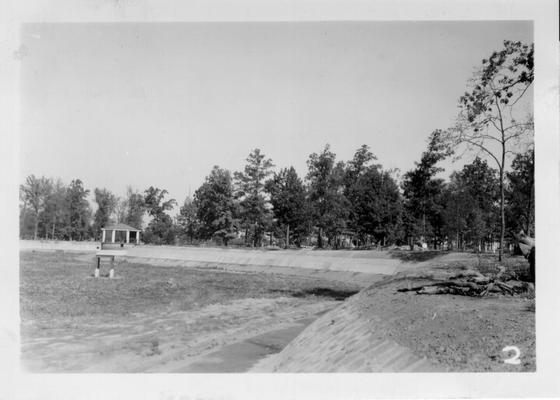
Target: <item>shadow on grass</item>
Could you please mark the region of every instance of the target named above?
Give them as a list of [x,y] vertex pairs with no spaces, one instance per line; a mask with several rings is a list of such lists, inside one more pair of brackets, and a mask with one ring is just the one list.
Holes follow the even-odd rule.
[[446,253],[439,250],[415,251],[408,251],[402,250],[404,251],[394,251],[390,252],[391,257],[396,258],[402,261],[407,262],[420,262],[427,261],[442,255]]
[[318,287],[314,288],[300,290],[273,289],[269,292],[275,293],[279,293],[287,295],[294,297],[301,298],[312,296],[323,297],[330,298],[339,301],[345,300],[345,299],[358,293],[358,290],[338,290],[327,288]]

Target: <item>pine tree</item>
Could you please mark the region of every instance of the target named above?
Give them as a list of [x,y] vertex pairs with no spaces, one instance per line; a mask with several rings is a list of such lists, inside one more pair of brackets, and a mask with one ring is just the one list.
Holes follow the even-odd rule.
[[246,160],[247,162],[243,172],[235,172],[234,177],[236,185],[236,197],[239,201],[241,222],[247,233],[252,230],[253,246],[258,246],[262,243],[262,238],[267,227],[271,226],[271,215],[269,203],[264,191],[266,178],[272,173],[273,164],[270,159],[266,159],[259,149],[256,149],[251,152]]

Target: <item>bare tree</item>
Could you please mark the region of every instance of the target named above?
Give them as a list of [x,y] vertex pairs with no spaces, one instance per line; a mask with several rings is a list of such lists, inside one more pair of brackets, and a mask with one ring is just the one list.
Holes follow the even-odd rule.
[[[456,126],[448,131],[449,143],[456,148],[464,145],[465,151],[474,151],[488,155],[496,163],[499,172],[500,212],[501,221],[499,259],[502,261],[505,230],[504,193],[504,178],[508,154],[514,155],[519,149],[519,144],[524,141],[532,141],[533,124],[532,111],[524,98],[534,79],[533,64],[533,44],[529,45],[520,42],[504,41],[504,49],[495,52],[487,59],[482,60],[482,66],[468,83],[468,89],[459,101],[460,111]],[[517,115],[524,110],[525,114],[519,120]]]
[[128,204],[128,199],[126,198],[121,197],[117,197],[114,210],[113,210],[116,222],[119,223],[126,223],[127,218]]
[[39,222],[39,215],[45,209],[48,196],[52,188],[52,184],[51,180],[44,177],[38,178],[33,175],[31,175],[26,178],[25,184],[20,186],[20,190],[24,203],[24,210],[28,204],[34,212],[34,240],[38,239],[37,238]]

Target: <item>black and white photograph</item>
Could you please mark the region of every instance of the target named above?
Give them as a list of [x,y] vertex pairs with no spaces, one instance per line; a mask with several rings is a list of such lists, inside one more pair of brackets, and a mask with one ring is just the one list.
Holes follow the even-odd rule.
[[[10,51],[17,77],[17,171],[10,171],[16,210],[9,211],[15,224],[4,229],[13,239],[17,350],[18,380],[36,377],[101,380],[114,378],[229,379],[320,376],[323,380],[389,376],[397,387],[400,377],[424,377],[437,386],[437,377],[482,376],[488,386],[502,375],[519,383],[546,371],[538,317],[559,311],[552,252],[558,243],[557,210],[539,206],[547,201],[557,207],[559,184],[542,189],[548,178],[558,179],[557,138],[548,143],[545,129],[551,102],[540,94],[559,84],[539,75],[539,22],[534,18],[339,18],[152,20],[126,17],[128,2],[113,1],[97,6],[117,9],[117,17],[104,20],[30,18],[17,25],[17,47]],[[317,398],[371,398],[363,394],[317,393]],[[185,395],[160,393],[156,398],[201,398],[186,390]],[[490,396],[463,388],[463,397]],[[450,397],[455,391],[433,392],[428,396]],[[558,354],[558,348],[550,348],[548,360]]]

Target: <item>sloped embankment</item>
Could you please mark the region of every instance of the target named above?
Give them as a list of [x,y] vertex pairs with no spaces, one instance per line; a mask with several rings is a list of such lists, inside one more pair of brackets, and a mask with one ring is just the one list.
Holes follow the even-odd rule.
[[[376,283],[352,297],[340,306],[316,320],[279,353],[263,360],[253,367],[252,372],[418,372],[445,371],[468,372],[502,371],[507,372],[529,372],[536,370],[535,349],[535,325],[534,298],[519,296],[493,296],[478,298],[450,295],[418,295],[412,292],[397,292],[397,289],[410,283],[438,279],[465,268],[473,268],[474,259],[449,260],[445,257],[426,263],[417,264],[415,268],[405,271]],[[513,355],[503,351],[506,346],[515,346],[520,350],[519,365],[504,362]]]
[[295,339],[279,353],[263,360],[253,367],[252,372],[398,372],[416,372],[439,371],[438,367],[424,358],[417,356],[409,349],[388,338],[382,330],[378,329],[378,320],[374,315],[366,319],[360,310],[363,296],[358,294],[344,304],[324,315],[309,326]]

